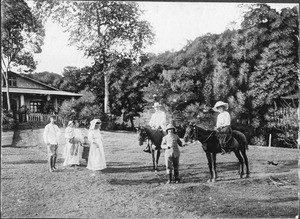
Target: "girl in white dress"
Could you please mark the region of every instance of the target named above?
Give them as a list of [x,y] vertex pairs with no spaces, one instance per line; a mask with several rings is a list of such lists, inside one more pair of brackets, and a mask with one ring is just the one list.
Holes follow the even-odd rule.
[[63,165],[63,166],[67,166],[69,165],[73,166],[75,165],[79,165],[79,158],[77,154],[78,154],[78,150],[76,150],[76,142],[74,131],[74,125],[73,121],[69,121],[68,126],[65,131],[65,137],[67,144],[66,142],[65,151],[65,159]]
[[103,140],[100,131],[101,120],[99,119],[95,119],[90,122],[90,127],[88,135],[88,139],[90,143],[90,148],[88,160],[87,168],[91,170],[102,170],[106,168],[105,153],[104,155]]

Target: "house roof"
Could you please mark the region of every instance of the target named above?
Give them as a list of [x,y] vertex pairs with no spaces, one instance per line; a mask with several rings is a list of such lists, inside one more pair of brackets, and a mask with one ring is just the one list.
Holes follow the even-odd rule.
[[[29,94],[33,94],[50,95],[67,96],[71,96],[78,97],[83,96],[82,94],[78,94],[70,92],[63,91],[57,90],[50,90],[36,89],[20,88],[16,88],[10,87],[9,90],[10,93],[14,93]],[[2,92],[6,92],[6,87],[2,87]]]
[[32,78],[26,76],[22,74],[23,75],[10,71],[8,72],[16,75],[19,77],[21,77],[34,82],[38,84],[40,84],[49,88],[53,90],[60,90],[56,88],[48,85]]

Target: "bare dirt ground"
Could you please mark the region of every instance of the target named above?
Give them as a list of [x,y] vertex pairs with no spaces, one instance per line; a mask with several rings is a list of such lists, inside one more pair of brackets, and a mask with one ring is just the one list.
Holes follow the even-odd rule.
[[[271,148],[250,146],[248,153],[250,164],[251,177],[247,179],[240,179],[237,172],[238,166],[237,160],[234,154],[218,155],[217,160],[219,179],[216,183],[206,183],[208,172],[206,157],[198,142],[181,149],[180,172],[182,183],[165,185],[166,180],[164,166],[164,154],[162,153],[159,164],[161,171],[155,174],[152,170],[152,161],[150,155],[142,151],[143,147],[139,147],[137,143],[137,135],[132,132],[102,132],[105,143],[105,150],[108,168],[101,172],[93,172],[88,170],[83,166],[79,166],[78,169],[70,168],[63,169],[61,155],[64,145],[63,134],[59,150],[58,171],[51,173],[47,171],[47,163],[46,149],[41,137],[42,129],[30,131],[22,131],[15,147],[1,147],[2,160],[1,173],[2,194],[1,213],[1,218],[43,218],[47,217],[56,218],[294,218],[298,213],[299,202],[298,197],[298,159],[299,151],[295,149]],[[267,160],[278,161],[278,166],[268,165]]]

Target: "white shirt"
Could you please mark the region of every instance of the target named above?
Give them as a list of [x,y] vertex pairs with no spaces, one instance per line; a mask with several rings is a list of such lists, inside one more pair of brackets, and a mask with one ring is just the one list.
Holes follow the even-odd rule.
[[164,131],[166,128],[166,116],[165,112],[164,112],[160,110],[157,111],[152,115],[150,120],[149,125],[154,128],[157,129],[159,128],[159,125]]
[[216,126],[217,128],[225,126],[229,126],[231,123],[231,121],[230,114],[226,111],[223,112],[218,114],[220,115],[217,116],[217,122]]
[[69,126],[65,129],[65,138],[68,140],[74,137],[74,128]]
[[44,131],[43,135],[44,141],[47,144],[58,144],[59,140],[59,136],[61,133],[61,132],[57,125],[50,123],[46,125]]

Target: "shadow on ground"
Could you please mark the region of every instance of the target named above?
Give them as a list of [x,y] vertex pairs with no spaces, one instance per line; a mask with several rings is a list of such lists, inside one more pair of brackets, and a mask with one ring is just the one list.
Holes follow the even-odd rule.
[[47,160],[22,160],[18,161],[8,161],[2,163],[4,164],[34,164],[43,163],[47,163]]

